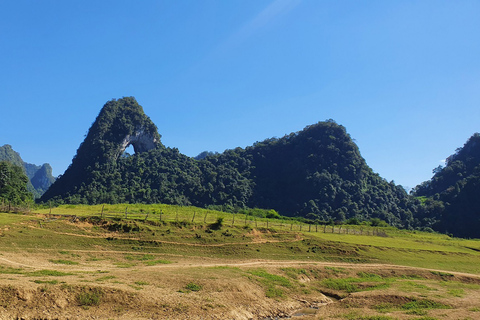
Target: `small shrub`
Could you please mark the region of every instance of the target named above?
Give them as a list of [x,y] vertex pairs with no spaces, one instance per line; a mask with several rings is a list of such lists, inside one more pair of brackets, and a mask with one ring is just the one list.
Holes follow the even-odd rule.
[[202,286],[192,282],[190,283],[189,283],[185,286],[185,290],[186,289],[190,291],[194,291],[196,292],[201,290],[202,288]]
[[228,237],[232,237],[233,235],[228,229],[222,233],[223,236]]
[[218,217],[216,222],[212,224],[211,223],[208,227],[208,229],[215,230],[220,230],[222,228],[224,219],[223,217]]
[[84,291],[78,294],[77,298],[80,306],[97,306],[100,304],[100,300],[102,295],[102,291],[99,289],[93,289],[88,291]]

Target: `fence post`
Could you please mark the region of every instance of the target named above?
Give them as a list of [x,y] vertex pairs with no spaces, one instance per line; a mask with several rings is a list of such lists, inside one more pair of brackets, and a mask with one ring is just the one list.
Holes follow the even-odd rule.
[[163,210],[161,208],[160,217],[160,221],[162,221]]
[[104,204],[102,207],[101,216],[102,220],[104,216],[103,217],[104,208]]
[[312,231],[311,230],[311,224],[309,224],[309,231],[308,232]]
[[194,220],[196,212],[194,210],[194,214],[192,220],[192,224],[194,221]]
[[204,218],[204,225],[206,222],[206,220],[208,212],[206,212]]
[[128,217],[128,205],[125,210],[125,219],[129,218]]
[[234,225],[235,213],[232,213],[232,228]]

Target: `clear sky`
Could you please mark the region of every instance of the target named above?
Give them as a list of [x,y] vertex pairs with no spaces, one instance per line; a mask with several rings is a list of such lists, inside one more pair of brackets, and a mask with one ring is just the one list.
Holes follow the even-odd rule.
[[189,157],[206,150],[222,152],[226,149],[249,146],[255,142],[301,130],[308,125],[331,118],[343,125],[355,140],[370,167],[386,179],[410,187],[431,178],[433,169],[480,128],[480,1],[399,1],[267,0],[96,1],[2,0],[0,4],[0,94],[1,126],[0,145],[9,144],[29,163],[51,163],[55,176],[64,172],[103,105],[112,98],[134,96],[157,126],[165,146],[176,147]]

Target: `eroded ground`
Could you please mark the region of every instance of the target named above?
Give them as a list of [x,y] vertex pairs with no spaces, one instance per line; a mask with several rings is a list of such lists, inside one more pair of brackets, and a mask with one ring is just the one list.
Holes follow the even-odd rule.
[[[102,221],[92,222],[73,219],[52,219],[48,217],[6,216],[9,220],[0,228],[0,319],[279,319],[291,317],[295,319],[353,319],[376,320],[401,319],[480,319],[480,276],[473,274],[402,266],[383,263],[376,258],[382,254],[402,254],[412,259],[427,260],[425,264],[435,265],[437,261],[450,259],[449,265],[466,270],[475,270],[476,250],[465,249],[462,242],[446,247],[445,251],[431,251],[400,248],[396,249],[355,244],[355,235],[348,236],[344,242],[327,241],[308,234],[283,232],[244,226],[233,228],[183,223],[163,223],[155,225],[132,221]],[[451,256],[458,260],[457,266]],[[371,238],[377,242],[383,239]]]

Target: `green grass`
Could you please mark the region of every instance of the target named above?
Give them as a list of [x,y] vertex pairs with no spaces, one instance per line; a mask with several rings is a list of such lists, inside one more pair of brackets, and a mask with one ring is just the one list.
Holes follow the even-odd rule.
[[28,276],[33,276],[31,277],[40,276],[51,276],[58,277],[72,275],[72,273],[68,273],[55,270],[49,270],[43,269],[45,270],[41,270],[25,273]]
[[348,279],[326,279],[322,281],[321,285],[329,289],[344,291],[348,293],[356,292],[360,290],[359,289],[357,285],[353,283],[352,282],[352,278]]
[[449,309],[452,307],[432,300],[426,299],[415,299],[412,301],[404,304],[402,307],[403,310],[412,310],[437,309]]
[[0,274],[23,274],[25,271],[23,269],[19,268],[14,268],[10,267],[0,266]]
[[260,278],[266,282],[266,283],[274,285],[279,285],[288,288],[292,287],[292,285],[290,281],[286,278],[282,276],[271,274],[262,269],[258,269],[256,270],[251,270],[247,273],[249,273]]
[[191,282],[186,285],[185,284],[185,289],[189,291],[192,291],[196,292],[201,290],[202,288],[202,286],[198,284]]
[[389,316],[380,315],[366,316],[361,316],[355,313],[353,313],[351,314],[345,315],[344,318],[350,320],[392,320],[397,319]]
[[452,296],[454,297],[458,297],[460,298],[465,296],[465,291],[462,289],[449,289],[447,293]]
[[282,268],[281,270],[289,277],[295,280],[301,275],[307,275],[307,271],[304,269],[294,268],[288,267],[290,268]]
[[106,281],[108,280],[115,279],[116,277],[112,275],[108,275],[110,276],[105,276],[95,279],[95,281],[100,282]]
[[352,277],[342,278],[328,278],[320,282],[320,285],[326,288],[341,291],[348,293],[363,291],[368,291],[373,290],[384,289],[389,288],[396,279],[392,278],[384,278],[379,275],[371,273],[359,272],[356,278]]
[[167,260],[157,259],[159,260],[152,260],[146,261],[143,263],[147,266],[152,266],[160,264],[170,264],[174,262]]
[[59,259],[55,260],[51,259],[53,260],[48,260],[51,262],[56,264],[73,265],[78,265],[79,263],[74,261],[68,260]]
[[[0,249],[6,252],[20,249],[29,250],[51,250],[66,256],[79,257],[72,250],[89,250],[94,246],[111,250],[132,252],[124,257],[130,264],[122,262],[118,267],[132,267],[138,262],[148,265],[165,264],[168,260],[158,259],[158,255],[175,254],[186,256],[225,258],[347,262],[360,263],[384,263],[473,273],[480,274],[480,241],[452,238],[440,234],[408,231],[391,228],[376,228],[388,236],[384,237],[370,235],[374,228],[363,226],[348,226],[350,234],[331,233],[328,226],[324,234],[323,227],[313,228],[308,233],[308,226],[297,222],[277,220],[268,220],[257,218],[257,228],[248,218],[245,226],[245,216],[186,206],[173,206],[160,204],[142,205],[119,204],[115,205],[104,205],[103,220],[100,216],[103,205],[63,205],[52,209],[52,214],[74,215],[91,223],[91,227],[81,228],[73,223],[65,223],[71,218],[61,216],[45,219],[37,215],[1,214],[0,227],[8,226],[8,230],[3,233],[8,240],[0,244]],[[253,243],[251,235],[252,228],[261,233],[265,243]],[[221,230],[213,230],[207,227],[219,220],[223,218]],[[341,268],[327,267],[328,272],[336,276],[342,274]],[[65,259],[52,259],[55,263],[66,264],[77,262]],[[295,271],[283,271],[291,280],[296,278]],[[43,214],[49,214],[49,208],[33,210]],[[115,225],[119,232],[111,232],[108,228]],[[351,234],[353,229],[359,233],[361,228],[363,234]],[[298,233],[304,241],[296,241]],[[124,215],[126,207],[128,212],[126,220]],[[236,222],[232,228],[233,216]],[[439,275],[447,279],[448,275]],[[145,222],[147,211],[149,215]]]
[[338,267],[332,267],[326,266],[325,269],[326,270],[332,273],[337,275],[338,274],[345,274],[347,273],[345,269],[346,268]]
[[[281,276],[269,273],[262,269],[256,269],[247,271],[247,277],[256,281],[263,285],[265,288],[265,297],[277,299],[285,296],[285,290],[281,288],[293,288],[293,284],[288,278]],[[287,272],[292,272],[292,270],[287,269]],[[302,271],[295,271],[298,272]]]

